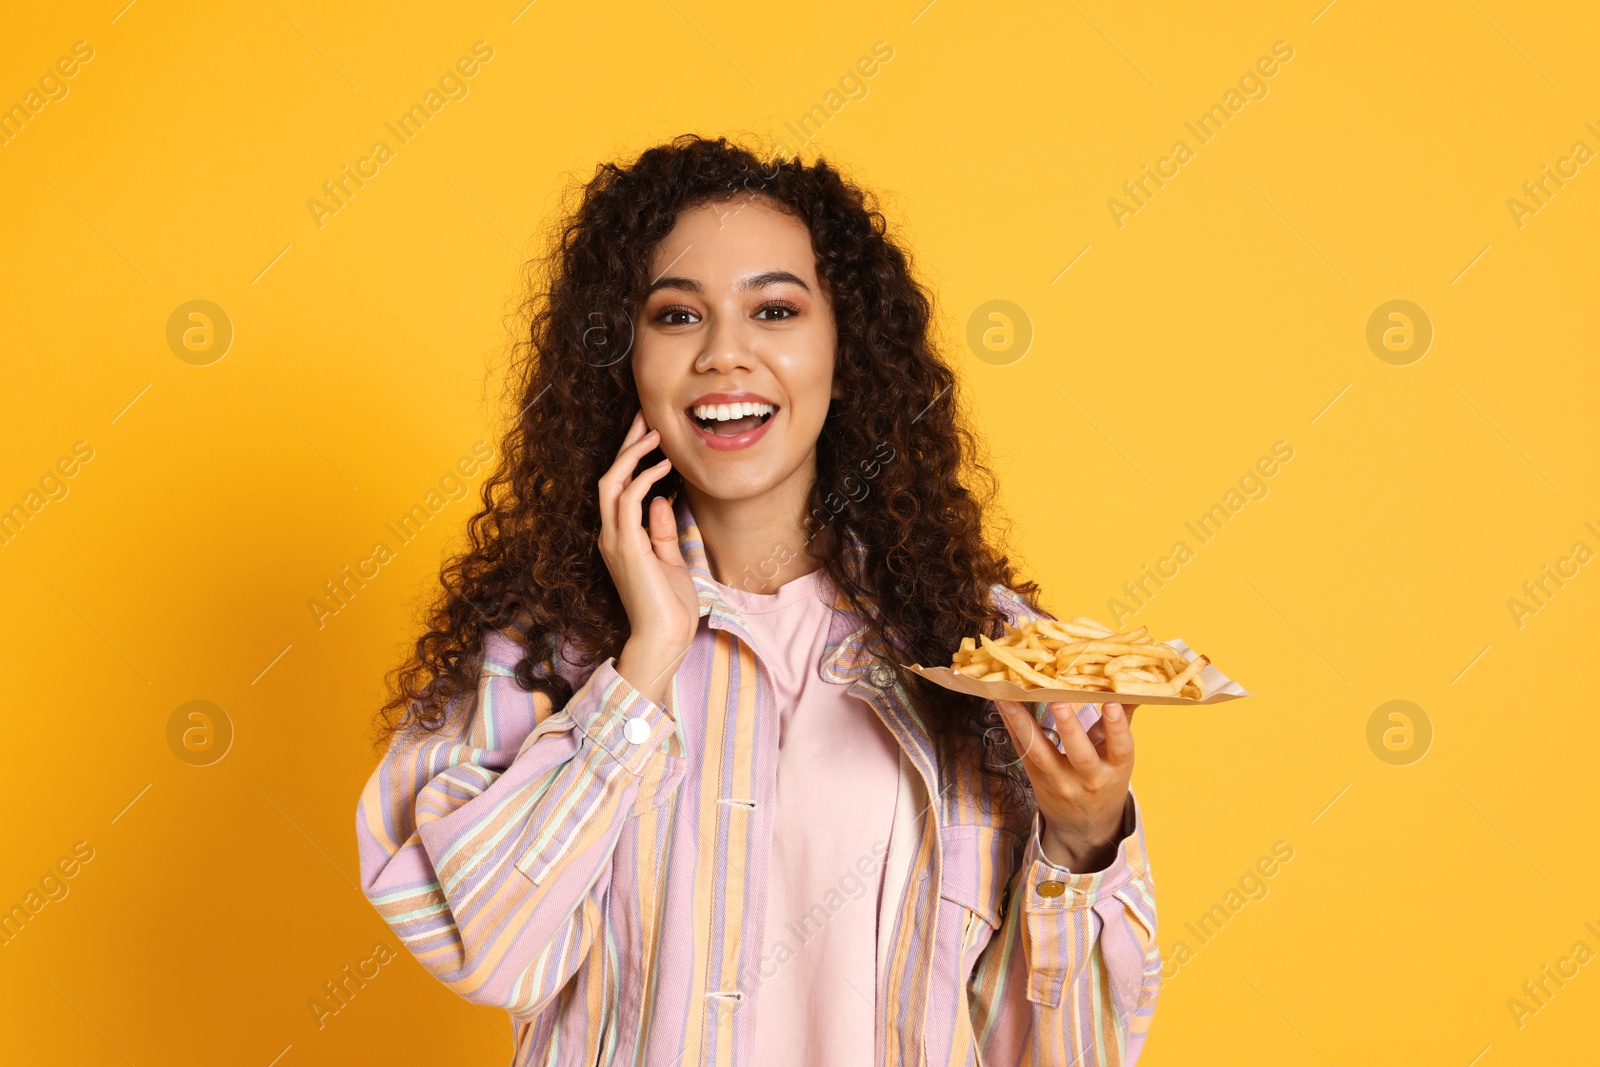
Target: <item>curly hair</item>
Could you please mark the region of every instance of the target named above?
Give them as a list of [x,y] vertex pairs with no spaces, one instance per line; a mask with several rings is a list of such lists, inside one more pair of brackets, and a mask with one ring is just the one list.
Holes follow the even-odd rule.
[[[485,633],[491,627],[515,639],[525,652],[514,673],[523,690],[543,692],[559,708],[573,692],[552,661],[557,651],[584,669],[620,654],[630,627],[618,593],[598,550],[598,480],[612,463],[639,402],[628,355],[653,251],[685,209],[756,195],[807,225],[837,326],[835,377],[844,398],[833,401],[816,447],[818,471],[811,499],[812,554],[821,556],[829,577],[864,617],[882,659],[895,670],[944,759],[973,759],[990,782],[990,799],[1019,805],[1029,788],[1017,765],[997,769],[982,757],[985,701],[936,687],[896,663],[945,663],[965,635],[999,635],[1006,615],[991,593],[998,582],[1035,607],[1038,587],[1019,578],[984,526],[995,484],[957,403],[957,377],[935,350],[932,294],[918,281],[875,201],[823,159],[768,158],[726,140],[686,135],[642,152],[630,165],[601,164],[557,223],[547,258],[536,264],[525,311],[530,329],[511,370],[519,412],[506,430],[497,465],[481,487],[482,507],[469,521],[468,546],[441,567],[441,589],[409,659],[388,675],[391,698],[379,714],[379,744],[408,729],[438,731],[450,721],[453,698],[475,689]],[[675,468],[651,492],[675,498],[682,482]]]

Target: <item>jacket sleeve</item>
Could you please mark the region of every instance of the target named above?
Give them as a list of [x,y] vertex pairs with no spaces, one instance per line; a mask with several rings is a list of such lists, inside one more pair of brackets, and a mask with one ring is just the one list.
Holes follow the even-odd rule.
[[1036,810],[1025,847],[1008,886],[1002,924],[977,960],[967,985],[973,1024],[985,1064],[1028,1064],[1037,1067],[1132,1067],[1139,1057],[1152,1019],[1161,979],[1161,960],[1156,940],[1154,885],[1145,854],[1141,817],[1135,797],[1115,860],[1102,872],[1075,874],[1052,864],[1044,857],[1040,839],[1041,819]]
[[614,849],[629,816],[668,802],[684,770],[683,741],[675,718],[633,688],[607,659],[557,712],[546,696],[521,690],[509,666],[486,654],[475,698],[459,729],[397,736],[367,782],[358,804],[357,829],[363,892],[405,945],[430,972],[467,1000],[524,1015],[536,1014],[577,973],[600,927]]
[[[1042,817],[1035,809],[1020,858],[1007,887],[1002,923],[974,965],[968,987],[974,1032],[986,1064],[1025,1064],[1038,1067],[1132,1067],[1139,1057],[1150,1026],[1161,984],[1161,959],[1157,941],[1155,889],[1145,847],[1142,813],[1135,796],[1123,827],[1124,836],[1113,862],[1101,872],[1075,874],[1046,860],[1041,843]],[[1013,590],[997,584],[991,592],[1012,623],[1041,615]],[[1062,893],[1041,893],[1041,883],[1060,882]],[[1048,713],[1041,703],[1033,705],[1042,722]]]

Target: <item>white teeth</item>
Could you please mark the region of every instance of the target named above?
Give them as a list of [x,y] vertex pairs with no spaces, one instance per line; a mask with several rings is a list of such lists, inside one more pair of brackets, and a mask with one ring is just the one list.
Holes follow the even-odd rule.
[[770,415],[775,412],[775,406],[766,403],[742,402],[733,404],[697,405],[692,408],[692,412],[695,417],[703,420],[724,421],[752,416]]

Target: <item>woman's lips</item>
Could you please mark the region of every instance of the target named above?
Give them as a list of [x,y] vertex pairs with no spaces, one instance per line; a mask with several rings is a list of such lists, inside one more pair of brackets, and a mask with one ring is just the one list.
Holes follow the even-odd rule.
[[[684,413],[695,432],[706,445],[715,450],[727,452],[740,450],[750,447],[760,439],[780,413],[776,411],[753,427],[730,435],[723,435],[705,427],[688,412]],[[742,423],[748,420],[741,419],[736,421]]]

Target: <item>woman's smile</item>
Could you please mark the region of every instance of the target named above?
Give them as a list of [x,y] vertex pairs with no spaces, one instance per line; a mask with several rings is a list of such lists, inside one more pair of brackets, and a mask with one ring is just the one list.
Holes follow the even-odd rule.
[[762,438],[781,409],[761,394],[741,391],[708,393],[698,398],[684,411],[707,446],[720,451],[733,451],[748,448]]

